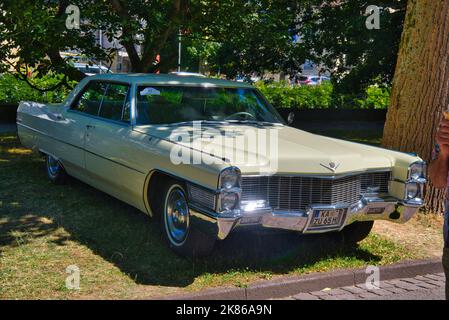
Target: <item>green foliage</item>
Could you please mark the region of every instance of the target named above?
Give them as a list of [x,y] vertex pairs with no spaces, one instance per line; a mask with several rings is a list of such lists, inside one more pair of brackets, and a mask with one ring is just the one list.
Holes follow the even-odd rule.
[[[324,65],[324,69],[331,71],[335,90],[341,93],[356,94],[362,94],[368,86],[373,84],[390,85],[393,78],[406,9],[407,1],[389,0],[379,0],[372,3],[362,0],[340,1],[310,0],[305,2],[300,12],[297,31],[301,36],[300,44],[311,55],[307,58]],[[371,4],[377,5],[380,10],[380,29],[367,29],[365,22],[367,18],[365,14],[366,8]]]
[[311,109],[319,108],[320,109],[325,109],[331,107],[333,87],[330,83],[323,84],[318,86],[292,86],[284,82],[274,82],[266,85],[263,81],[256,82],[256,87],[261,91],[274,106],[278,108],[288,108]]
[[2,0],[1,4],[0,25],[0,54],[2,58],[0,62],[0,72],[10,71],[12,67],[18,71],[27,66],[38,72],[38,77],[42,76],[51,71],[68,75],[72,79],[81,79],[83,74],[65,62],[58,52],[69,50],[77,50],[80,54],[98,59],[106,60],[110,50],[102,49],[95,45],[96,30],[101,28],[93,23],[83,24],[79,30],[66,28],[65,24],[67,16],[65,10],[69,3],[80,6],[87,15],[87,7],[82,6],[83,1],[79,0],[70,1],[22,0]]
[[315,86],[292,86],[287,83],[283,82],[266,84],[262,81],[258,81],[256,86],[276,108],[320,109],[336,108],[355,109],[386,109],[389,104],[390,89],[373,85],[368,87],[364,93],[360,95],[348,94],[343,94],[335,92],[331,83],[326,83]]
[[[0,74],[0,103],[18,103],[23,100],[48,103],[55,103],[63,101],[70,92],[72,90],[68,87],[62,86],[52,91],[42,92],[33,88],[24,81],[17,79],[13,74]],[[46,88],[51,87],[57,84],[61,81],[61,75],[58,76],[49,74],[39,78],[30,79],[30,82],[40,88]],[[70,83],[74,85],[75,81]]]
[[357,103],[361,108],[366,109],[384,109],[388,107],[390,101],[390,97],[391,91],[389,87],[381,87],[374,85],[367,87],[365,94],[365,98],[360,99],[356,99]]
[[[133,0],[109,1],[77,0],[66,1],[62,0],[49,1],[39,0],[4,0],[1,5],[0,26],[0,53],[2,57],[0,64],[0,72],[9,70],[11,66],[6,61],[17,61],[19,65],[26,65],[44,74],[50,70],[65,74],[72,79],[80,80],[80,74],[62,59],[59,52],[73,50],[93,61],[109,61],[115,52],[114,48],[100,48],[96,43],[97,31],[101,29],[109,41],[115,39],[127,50],[132,72],[166,72],[176,69],[178,52],[177,48],[179,31],[182,33],[183,51],[183,67],[195,71],[195,65],[207,61],[212,71],[224,73],[231,76],[239,73],[298,70],[304,58],[304,50],[293,43],[292,38],[295,31],[293,27],[298,5],[297,1],[285,0],[237,1],[231,0],[197,0],[185,1],[159,0],[155,1]],[[79,6],[81,17],[80,29],[66,29],[65,22],[67,15],[65,11],[68,4]],[[154,62],[159,54],[161,62]],[[137,45],[141,50],[140,54],[136,49]]]

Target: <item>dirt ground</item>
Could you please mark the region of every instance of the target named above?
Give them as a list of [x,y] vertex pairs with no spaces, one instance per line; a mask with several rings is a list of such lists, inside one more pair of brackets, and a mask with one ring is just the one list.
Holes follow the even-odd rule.
[[385,221],[377,221],[372,231],[402,245],[411,250],[423,258],[434,258],[441,257],[443,245],[443,236],[442,232],[443,220],[443,216],[434,214],[430,214],[418,213],[410,221],[404,224],[398,224]]

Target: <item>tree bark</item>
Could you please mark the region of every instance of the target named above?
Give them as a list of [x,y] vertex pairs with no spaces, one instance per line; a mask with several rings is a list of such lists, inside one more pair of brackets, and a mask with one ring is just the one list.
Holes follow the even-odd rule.
[[[158,65],[154,64],[156,57],[161,51],[164,46],[167,42],[168,37],[178,29],[180,25],[180,16],[185,13],[187,7],[183,4],[181,0],[173,0],[172,8],[167,17],[167,26],[156,39],[151,43],[149,39],[145,39],[143,47],[142,58],[138,55],[133,38],[134,36],[131,30],[125,27],[122,28],[123,37],[127,40],[122,40],[121,43],[127,51],[130,60],[132,72],[145,72],[143,73],[153,72],[161,67]],[[125,26],[127,21],[131,20],[132,18],[128,13],[125,6],[130,4],[126,3],[123,3],[119,0],[110,0],[113,9],[122,19]]]
[[[437,127],[442,116],[442,111],[448,109],[449,105],[449,1],[437,0],[409,0],[404,25],[395,73],[394,77],[390,103],[383,135],[382,146],[406,152],[414,152],[421,156],[425,161],[429,162],[435,141],[435,135]],[[426,186],[425,191],[426,209],[433,212],[441,213],[443,209],[443,201],[446,190],[438,190],[429,182]]]

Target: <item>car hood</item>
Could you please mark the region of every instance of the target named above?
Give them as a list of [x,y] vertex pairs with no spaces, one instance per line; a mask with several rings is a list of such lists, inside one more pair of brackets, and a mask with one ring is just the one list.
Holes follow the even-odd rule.
[[203,125],[196,128],[192,125],[162,126],[144,126],[135,129],[152,136],[171,141],[174,145],[183,146],[186,152],[199,152],[203,155],[211,156],[218,161],[224,161],[230,164],[239,167],[243,174],[255,174],[266,173],[289,174],[298,173],[332,175],[364,170],[391,168],[394,160],[387,150],[361,144],[321,136],[283,125]]

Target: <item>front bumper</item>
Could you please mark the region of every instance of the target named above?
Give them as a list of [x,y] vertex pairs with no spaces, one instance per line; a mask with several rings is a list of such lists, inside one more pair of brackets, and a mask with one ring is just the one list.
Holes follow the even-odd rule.
[[[271,228],[295,231],[303,233],[319,233],[336,231],[340,231],[346,226],[354,222],[360,221],[386,220],[398,223],[406,223],[419,209],[423,205],[422,201],[413,201],[405,202],[389,196],[362,197],[360,201],[352,205],[328,206],[312,206],[307,210],[303,212],[286,212],[274,211],[269,208],[251,212],[242,212],[231,214],[224,214],[218,215],[217,213],[208,211],[192,205],[190,207],[190,214],[192,226],[200,229],[204,232],[223,240],[235,229],[244,226],[252,226],[257,225],[266,228]],[[340,223],[337,226],[318,228],[310,226],[314,210],[327,210],[330,209],[342,209],[344,213]]]

